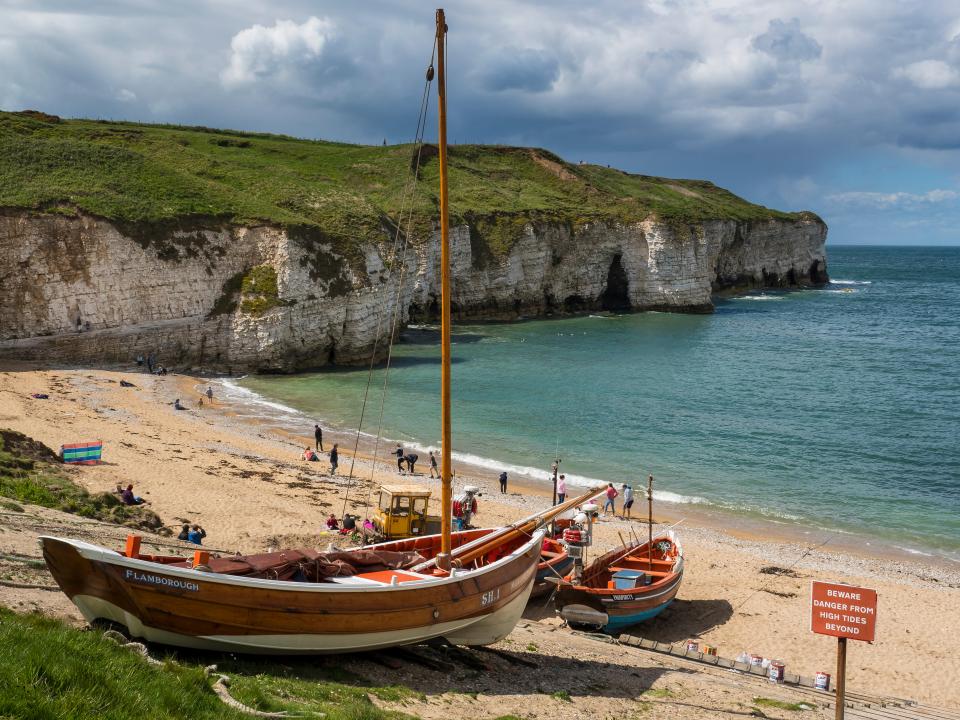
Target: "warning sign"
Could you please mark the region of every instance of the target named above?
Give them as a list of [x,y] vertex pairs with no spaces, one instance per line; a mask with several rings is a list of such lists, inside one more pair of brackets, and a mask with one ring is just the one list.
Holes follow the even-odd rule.
[[877,600],[877,592],[873,590],[846,585],[813,581],[812,586],[811,629],[815,633],[870,642],[874,640],[876,620]]

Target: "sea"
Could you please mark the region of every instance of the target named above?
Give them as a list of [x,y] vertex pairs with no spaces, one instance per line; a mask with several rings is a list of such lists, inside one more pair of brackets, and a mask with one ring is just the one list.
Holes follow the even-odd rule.
[[[829,246],[830,284],[821,289],[753,292],[718,301],[711,316],[645,312],[455,326],[452,338],[453,442],[456,460],[489,468],[492,480],[504,469],[548,483],[551,463],[558,457],[569,484],[624,483],[645,488],[647,474],[654,474],[656,498],[740,516],[882,541],[913,554],[960,562],[960,248]],[[395,440],[422,451],[439,446],[439,333],[436,327],[411,327],[394,347],[391,367],[340,369],[287,376],[252,376],[228,382],[233,392],[291,419],[291,413],[317,421],[330,428],[357,429],[363,412],[362,433],[385,437],[385,461]]]

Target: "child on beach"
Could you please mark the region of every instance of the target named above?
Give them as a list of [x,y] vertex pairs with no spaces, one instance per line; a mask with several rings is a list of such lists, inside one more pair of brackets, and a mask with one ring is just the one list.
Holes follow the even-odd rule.
[[612,483],[608,483],[608,487],[606,490],[606,500],[604,504],[604,514],[607,514],[609,508],[610,513],[616,514],[615,505],[615,499],[619,494],[618,492]]
[[432,450],[429,452],[430,464],[430,477],[433,478],[436,472],[436,478],[440,479],[440,473],[439,473],[437,460]]
[[405,458],[405,454],[402,447],[400,443],[397,443],[396,448],[393,453],[397,458],[397,463],[398,473],[403,474],[403,466]]
[[557,490],[557,499],[559,505],[564,502],[567,490],[566,486],[565,475],[560,473],[557,483],[556,492]]

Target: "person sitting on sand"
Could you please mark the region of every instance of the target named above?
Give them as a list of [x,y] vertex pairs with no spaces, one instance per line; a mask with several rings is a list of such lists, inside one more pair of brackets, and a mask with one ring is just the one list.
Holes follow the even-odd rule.
[[181,403],[179,398],[177,398],[174,402],[174,408],[177,410],[184,410],[186,409]]
[[318,461],[318,458],[316,454],[308,445],[304,450],[302,454],[302,458],[307,461]]
[[339,524],[335,515],[336,514],[331,513],[326,521],[326,526],[328,530],[339,530]]
[[341,530],[340,529],[341,534],[349,534],[355,531],[356,527],[356,521],[355,517],[349,514],[345,514],[343,518],[343,526]]
[[187,541],[189,540],[190,524],[184,523],[180,532],[177,537],[178,540]]
[[126,489],[121,492],[121,499],[124,504],[129,505],[137,505],[144,504],[145,500],[133,493],[133,485],[129,484]]
[[202,541],[206,536],[206,532],[201,526],[194,524],[191,528],[187,540],[190,542],[198,545],[202,545]]

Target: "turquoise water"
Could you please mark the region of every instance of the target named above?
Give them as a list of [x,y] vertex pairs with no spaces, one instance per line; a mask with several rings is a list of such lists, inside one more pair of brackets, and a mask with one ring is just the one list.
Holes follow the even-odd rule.
[[[756,293],[718,303],[716,314],[703,316],[650,313],[455,327],[453,354],[454,449],[487,466],[494,478],[502,465],[536,469],[542,478],[558,449],[567,478],[639,483],[652,472],[662,497],[809,525],[882,537],[900,546],[960,558],[960,248],[833,248],[829,249],[829,270],[834,282],[823,290]],[[434,447],[439,433],[439,346],[434,328],[409,329],[396,349],[384,414],[384,436]],[[244,387],[342,427],[357,427],[366,370],[342,370],[297,376],[246,378]],[[363,431],[376,433],[383,370],[376,371]]]

